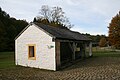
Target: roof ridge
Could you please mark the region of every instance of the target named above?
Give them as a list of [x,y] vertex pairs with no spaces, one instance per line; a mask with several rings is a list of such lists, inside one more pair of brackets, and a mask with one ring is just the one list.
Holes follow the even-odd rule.
[[46,24],[35,22],[31,22],[39,25],[49,26],[48,27],[60,29],[71,31],[70,29],[61,28],[57,27],[52,27],[54,26]]
[[86,36],[83,35],[79,32],[70,30],[71,29],[66,29],[50,26],[52,25],[47,25],[42,23],[34,22],[33,21],[34,24],[43,29],[57,38],[67,39],[76,40],[89,40],[87,41],[92,40]]

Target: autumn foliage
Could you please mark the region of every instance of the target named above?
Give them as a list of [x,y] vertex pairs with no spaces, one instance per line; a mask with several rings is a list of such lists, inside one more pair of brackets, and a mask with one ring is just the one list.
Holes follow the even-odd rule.
[[110,22],[108,29],[109,27],[109,41],[111,45],[118,49],[120,49],[120,11],[116,16],[112,18],[111,23]]
[[104,37],[100,39],[99,46],[101,47],[105,47],[107,45],[107,41],[105,37]]

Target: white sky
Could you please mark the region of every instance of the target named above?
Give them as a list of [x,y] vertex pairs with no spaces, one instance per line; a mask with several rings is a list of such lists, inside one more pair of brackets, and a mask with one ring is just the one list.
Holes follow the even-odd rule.
[[108,34],[108,30],[107,27],[109,24],[113,16],[115,16],[120,10],[120,0],[0,0],[0,7],[9,14],[11,14],[9,15],[18,19],[25,19],[30,22],[33,21],[33,18],[39,15],[38,13],[42,5],[47,5],[51,7],[57,6],[62,7],[63,11],[67,14],[66,15],[69,19],[72,24],[74,24],[74,28],[73,26],[72,30],[80,31],[78,32],[83,33],[88,33],[94,35],[100,34],[104,34],[106,35]]

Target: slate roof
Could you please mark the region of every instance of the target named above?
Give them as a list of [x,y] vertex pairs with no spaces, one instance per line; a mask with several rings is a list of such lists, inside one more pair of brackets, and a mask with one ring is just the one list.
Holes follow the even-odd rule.
[[34,24],[46,31],[48,33],[55,37],[57,39],[61,39],[70,40],[83,41],[91,41],[91,39],[86,36],[81,34],[78,32],[73,31],[66,29],[58,28],[51,26],[46,25],[38,23],[32,23]]

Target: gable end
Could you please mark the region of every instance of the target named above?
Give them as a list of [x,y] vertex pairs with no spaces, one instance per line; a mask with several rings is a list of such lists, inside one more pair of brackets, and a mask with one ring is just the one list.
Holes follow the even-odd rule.
[[35,24],[33,23],[28,23],[30,24],[26,26],[15,38],[15,41],[27,28],[28,30],[28,27],[33,25],[44,32],[48,35],[54,38],[56,37],[54,36],[43,29],[39,27]]

